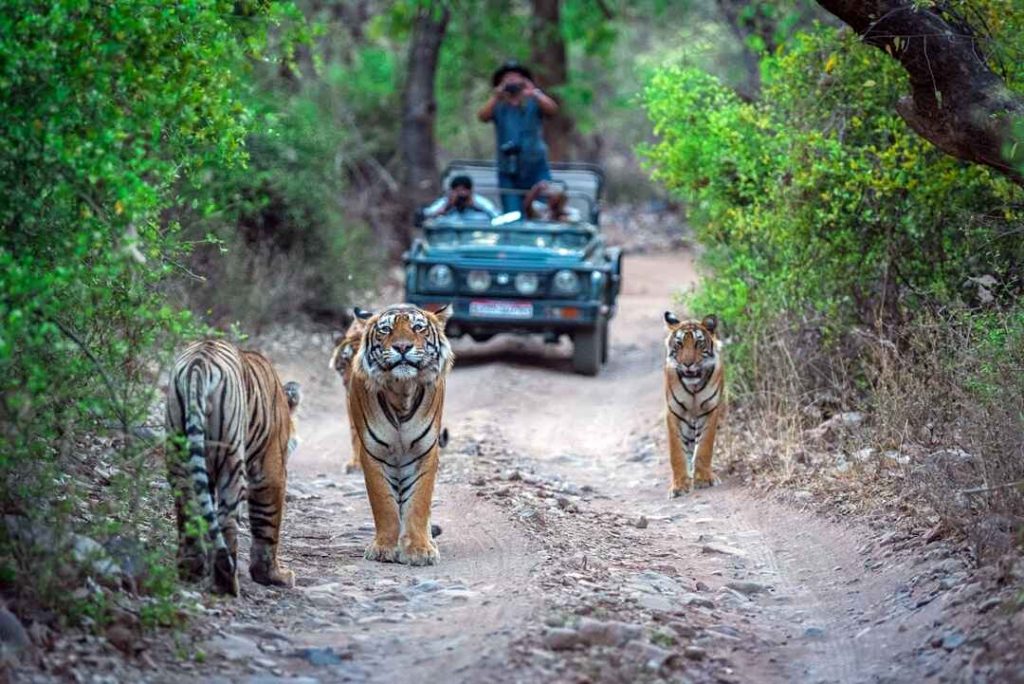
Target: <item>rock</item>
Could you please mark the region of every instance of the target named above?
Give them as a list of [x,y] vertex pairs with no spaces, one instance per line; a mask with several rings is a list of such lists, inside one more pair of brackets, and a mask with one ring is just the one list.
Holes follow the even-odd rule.
[[256,643],[249,639],[233,634],[222,634],[211,639],[206,646],[211,653],[218,654],[230,661],[244,661],[260,656],[261,652]]
[[580,636],[576,630],[568,628],[550,628],[544,634],[542,638],[542,642],[546,648],[556,651],[567,650],[574,648],[581,641]]
[[31,641],[27,632],[17,617],[4,607],[0,606],[0,650],[8,652],[15,652],[20,651],[31,646]]
[[110,558],[103,546],[94,540],[83,535],[74,534],[72,538],[72,556],[76,563],[107,579],[111,579],[121,576],[123,572],[119,565]]
[[673,612],[676,608],[676,604],[668,597],[663,595],[647,593],[640,593],[636,599],[638,604],[643,608],[650,611],[661,612]]
[[258,624],[246,623],[230,623],[229,628],[235,633],[250,637],[272,641],[280,641],[289,642],[293,639],[285,633],[272,627]]
[[686,647],[683,652],[684,657],[688,659],[697,661],[704,660],[706,657],[707,653],[705,649],[700,647],[691,645]]
[[640,515],[639,518],[632,523],[633,526],[639,529],[646,529],[649,523],[647,518],[643,515]]
[[981,613],[985,613],[1000,605],[1003,601],[997,597],[991,597],[981,602],[978,606],[978,611]]
[[578,506],[568,498],[564,496],[558,496],[556,499],[558,507],[561,509],[571,513],[575,513],[579,511]]
[[949,632],[942,637],[941,647],[948,651],[952,651],[959,647],[966,641],[966,637],[961,632]]
[[678,621],[673,621],[667,625],[680,637],[690,639],[696,636],[696,630],[691,625]]
[[577,629],[579,639],[591,645],[621,646],[634,639],[638,639],[642,633],[642,629],[639,625],[613,621],[602,621],[585,617],[580,619]]
[[292,653],[290,657],[300,658],[305,660],[315,667],[325,667],[338,665],[342,664],[343,660],[351,659],[351,654],[347,653],[338,653],[331,647],[311,648],[307,648],[299,649]]
[[766,585],[752,581],[733,581],[726,583],[726,586],[744,595],[752,595],[768,591],[769,587]]
[[690,606],[698,606],[712,609],[716,606],[712,599],[693,593],[681,595],[680,600],[683,605]]
[[866,447],[855,452],[852,456],[855,461],[862,462],[870,460],[877,452],[877,450],[871,447]]
[[725,555],[743,558],[745,557],[745,553],[739,549],[721,544],[704,544],[701,548],[701,552],[705,554],[712,555],[716,554],[721,555]]
[[698,580],[695,584],[695,588],[697,591],[704,592],[710,591],[710,587],[704,582]]
[[817,626],[809,626],[804,629],[803,635],[807,638],[822,638],[825,636],[825,632],[824,628]]
[[659,670],[667,663],[677,655],[674,652],[639,640],[632,640],[627,645],[627,649],[640,657],[644,664],[644,668],[650,671],[655,671]]
[[106,637],[109,642],[119,650],[124,653],[130,655],[134,653],[137,649],[138,641],[137,636],[134,631],[122,624],[115,624],[106,629]]

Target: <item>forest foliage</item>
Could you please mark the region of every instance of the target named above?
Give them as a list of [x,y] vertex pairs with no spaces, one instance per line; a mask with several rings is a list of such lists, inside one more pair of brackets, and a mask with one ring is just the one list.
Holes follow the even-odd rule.
[[[67,550],[13,547],[25,530],[6,523],[22,519],[110,538],[125,527],[151,549],[148,589],[168,597],[166,496],[153,473],[152,414],[159,374],[173,347],[188,337],[315,316],[338,325],[340,310],[373,284],[395,251],[401,194],[398,132],[407,43],[419,0],[386,3],[227,1],[121,3],[8,1],[0,18],[0,269],[0,509],[0,582],[48,599],[59,600],[60,570],[40,561]],[[937,320],[963,333],[944,338],[948,349],[969,339],[971,366],[958,390],[1019,430],[1024,340],[1024,203],[1020,188],[989,170],[953,160],[914,134],[894,111],[907,79],[898,64],[823,18],[813,2],[562,1],[559,26],[538,28],[531,1],[485,0],[453,5],[436,76],[438,159],[491,156],[494,133],[474,116],[489,92],[491,70],[508,57],[531,63],[549,35],[565,43],[568,78],[545,85],[572,118],[571,147],[574,158],[607,163],[612,197],[636,202],[657,192],[631,162],[638,142],[654,178],[684,204],[710,275],[687,303],[693,313],[717,312],[725,322],[734,387],[749,396],[771,376],[779,339],[792,340],[802,389],[811,392],[855,365],[849,389],[854,400],[881,406],[887,379],[873,372],[879,349],[856,340],[880,340],[913,357]],[[1024,63],[1016,38],[1024,28],[1024,9],[993,0],[947,3],[979,29],[979,46],[1012,89],[1024,89]],[[92,593],[79,611],[96,618],[104,611]],[[102,496],[91,488],[108,469],[112,478]]]
[[[771,414],[767,423],[792,422],[843,406],[868,409],[875,424],[872,448],[922,452],[913,478],[949,526],[972,535],[988,526],[981,517],[995,513],[1021,531],[1024,491],[999,485],[1024,479],[1024,305],[1024,191],[1002,174],[950,157],[916,134],[897,113],[895,102],[908,91],[906,72],[885,52],[864,46],[852,31],[817,24],[760,56],[761,98],[748,102],[699,65],[668,64],[649,78],[643,98],[658,140],[643,151],[653,175],[683,201],[698,242],[704,247],[705,280],[685,301],[694,314],[718,313],[725,322],[734,398]],[[1017,37],[1024,22],[1024,8],[994,3],[958,3],[979,29],[978,44],[1014,91],[1024,91],[1024,69]],[[995,494],[962,508],[962,488],[996,486]],[[966,457],[956,468],[940,464],[942,450],[953,444]]]

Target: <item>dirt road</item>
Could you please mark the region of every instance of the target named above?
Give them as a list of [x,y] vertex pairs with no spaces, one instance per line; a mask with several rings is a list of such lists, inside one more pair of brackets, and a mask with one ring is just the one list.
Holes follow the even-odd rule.
[[[433,518],[443,527],[440,564],[429,569],[370,563],[361,558],[373,530],[360,474],[343,474],[350,449],[340,380],[327,371],[328,339],[281,343],[268,349],[286,377],[304,382],[306,400],[299,418],[303,443],[292,463],[283,557],[299,576],[296,590],[279,591],[244,582],[241,600],[211,602],[173,668],[144,678],[174,681],[214,675],[234,681],[270,682],[299,676],[309,681],[624,681],[823,682],[916,681],[941,672],[956,657],[957,633],[935,626],[943,591],[932,580],[956,576],[958,561],[938,552],[915,566],[893,536],[863,527],[825,522],[813,514],[754,497],[736,482],[674,500],[667,499],[668,465],[662,432],[661,363],[662,314],[677,290],[696,281],[689,253],[628,257],[620,314],[612,323],[610,363],[597,379],[572,375],[568,346],[544,346],[541,342],[497,338],[484,345],[459,342],[445,410],[452,441],[444,453]],[[938,629],[943,648],[920,648]]]

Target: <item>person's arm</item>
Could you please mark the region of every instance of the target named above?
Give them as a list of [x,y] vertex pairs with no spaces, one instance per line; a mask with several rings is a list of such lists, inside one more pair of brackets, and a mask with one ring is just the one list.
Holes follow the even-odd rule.
[[550,97],[534,84],[528,81],[529,84],[524,92],[526,96],[535,98],[542,113],[547,116],[553,116],[558,112],[559,108],[558,104]]
[[485,104],[480,109],[477,115],[479,120],[485,123],[489,122],[493,119],[494,111],[500,99],[500,86],[494,88],[491,95]]
[[450,195],[440,197],[423,210],[423,215],[428,218],[433,218],[448,212],[451,206],[451,200]]
[[474,204],[476,208],[488,214],[492,218],[499,216],[499,212],[494,204],[487,198],[481,195],[474,193]]
[[533,219],[537,218],[536,213],[533,206],[535,201],[544,188],[544,183],[542,182],[536,183],[528,192],[523,200],[523,215],[528,219]]

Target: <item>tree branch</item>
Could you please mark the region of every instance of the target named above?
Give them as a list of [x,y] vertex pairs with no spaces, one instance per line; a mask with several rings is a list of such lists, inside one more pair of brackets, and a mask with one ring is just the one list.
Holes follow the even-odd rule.
[[935,5],[920,5],[911,0],[818,0],[819,5],[853,28],[865,43],[884,51],[900,62],[910,78],[911,94],[899,100],[896,110],[913,130],[944,152],[959,159],[991,167],[1023,186],[1024,146],[1017,127],[1024,119],[1024,95],[1011,91],[986,62],[972,30],[966,23],[946,18]]

